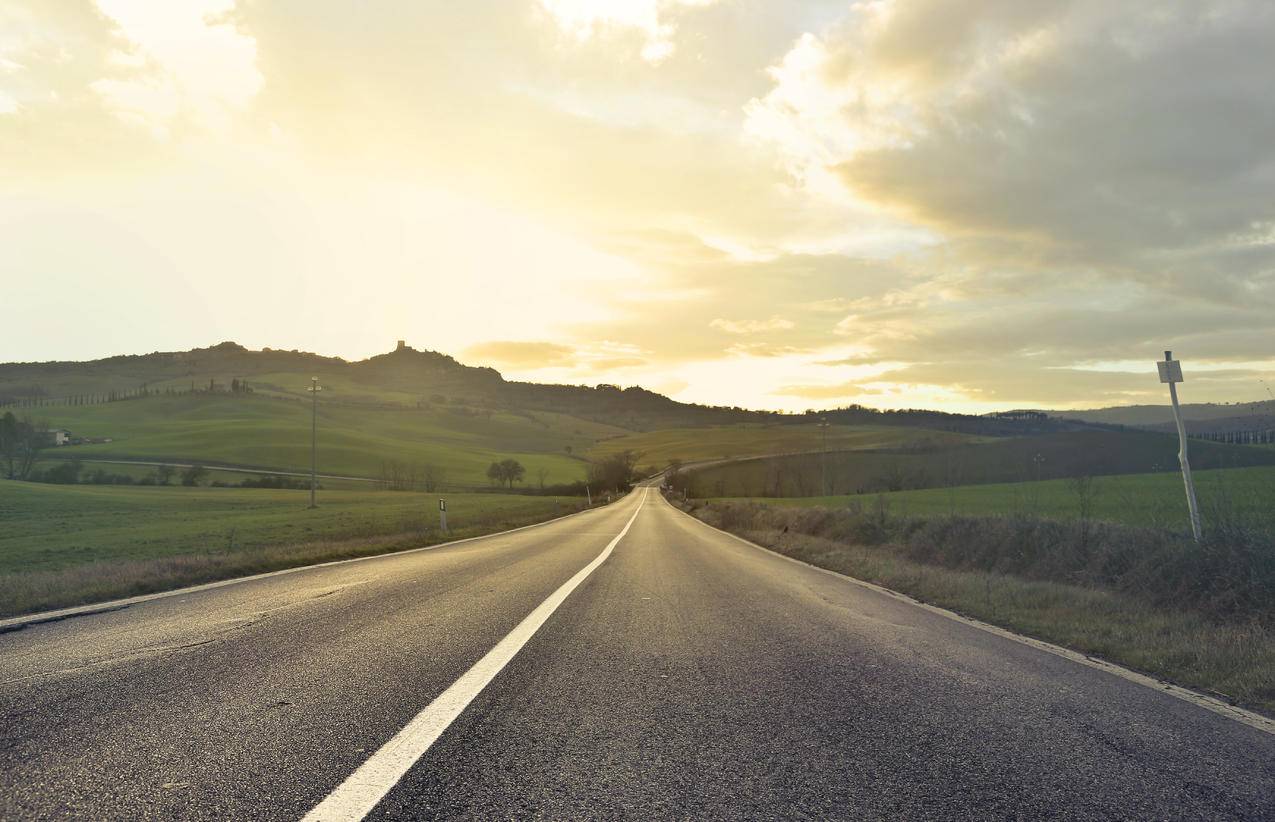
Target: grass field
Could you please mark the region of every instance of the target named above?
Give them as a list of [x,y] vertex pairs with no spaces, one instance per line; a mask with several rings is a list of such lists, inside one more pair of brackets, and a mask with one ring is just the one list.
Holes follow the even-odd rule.
[[[887,448],[827,454],[827,488],[829,495],[870,493],[995,483],[1010,483],[1075,477],[1177,471],[1177,438],[1170,435],[1142,432],[1096,430],[985,440],[927,447]],[[824,486],[822,455],[807,454],[704,467],[691,473],[693,497],[805,497],[819,495]],[[1275,465],[1275,452],[1266,449],[1198,442],[1191,444],[1191,462],[1197,470]]]
[[[331,402],[319,404],[320,472],[375,477],[385,460],[433,465],[446,471],[447,482],[473,486],[486,484],[485,471],[490,462],[512,456],[526,466],[528,483],[538,482],[538,470],[544,468],[548,484],[573,482],[584,477],[585,465],[579,457],[601,438],[624,433],[622,429],[549,412],[492,414],[462,407],[401,408],[345,405]],[[113,438],[111,443],[74,446],[44,452],[49,458],[78,456],[83,460],[112,457],[213,463],[289,471],[308,470],[310,459],[310,408],[308,403],[249,395],[195,394],[175,396],[162,395],[99,405],[38,408],[39,417],[78,436]]]
[[[773,505],[812,507],[886,506],[892,514],[922,516],[959,514],[964,515],[1033,516],[1064,519],[1078,519],[1081,509],[1081,493],[1072,480],[1048,480],[1044,481],[977,485],[871,494],[818,497],[755,499]],[[1119,475],[1092,478],[1090,489],[1089,515],[1094,519],[1154,527],[1189,528],[1182,478],[1176,471],[1151,474]],[[1205,521],[1222,515],[1275,528],[1275,466],[1194,471],[1198,497]]]
[[[259,489],[106,486],[60,486],[0,480],[0,611],[11,613],[104,599],[327,559],[373,553],[443,540],[437,528],[437,495],[380,491],[326,491],[317,510],[307,510],[308,492]],[[489,532],[579,510],[582,499],[494,494],[446,494],[451,537]]]
[[[824,429],[814,424],[741,424],[737,425],[693,428],[676,428],[626,435],[603,440],[589,452],[590,456],[600,456],[630,450],[641,454],[641,465],[663,466],[673,459],[689,462],[778,454],[787,454],[820,451],[824,446]],[[974,436],[909,427],[832,425],[827,428],[826,444],[829,451],[841,451],[878,448],[933,447],[978,441]]]

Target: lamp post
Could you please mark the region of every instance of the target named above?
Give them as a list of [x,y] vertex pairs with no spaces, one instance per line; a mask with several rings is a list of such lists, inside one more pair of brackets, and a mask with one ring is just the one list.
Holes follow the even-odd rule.
[[1183,475],[1194,541],[1200,542],[1202,535],[1200,515],[1188,459],[1188,450],[1187,437],[1183,420],[1181,416],[1176,388],[1176,384],[1183,381],[1182,371],[1180,361],[1173,360],[1171,351],[1165,350],[1165,361],[1157,363],[1161,383],[1168,384],[1173,412],[1180,443],[1179,460]]
[[317,397],[322,388],[319,384],[318,377],[314,375],[311,386],[307,389],[312,395],[312,448],[310,494],[310,509],[317,508],[316,498],[317,480]]

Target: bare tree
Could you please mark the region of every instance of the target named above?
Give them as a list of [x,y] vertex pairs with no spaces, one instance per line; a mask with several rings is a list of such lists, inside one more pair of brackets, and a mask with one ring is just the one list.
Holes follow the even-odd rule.
[[0,463],[3,467],[5,478],[22,480],[28,477],[39,456],[40,451],[50,442],[46,423],[36,423],[29,417],[16,418],[10,411],[0,418]]
[[423,487],[426,492],[431,493],[441,489],[446,480],[446,469],[431,463],[428,463],[423,466],[422,477]]

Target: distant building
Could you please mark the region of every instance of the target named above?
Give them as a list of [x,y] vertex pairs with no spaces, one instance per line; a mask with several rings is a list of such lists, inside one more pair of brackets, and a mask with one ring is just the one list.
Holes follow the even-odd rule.
[[54,446],[60,446],[67,445],[70,440],[70,431],[63,429],[50,430],[45,432],[50,442]]
[[404,340],[398,340],[397,342],[396,351],[401,351],[406,348],[406,344]]

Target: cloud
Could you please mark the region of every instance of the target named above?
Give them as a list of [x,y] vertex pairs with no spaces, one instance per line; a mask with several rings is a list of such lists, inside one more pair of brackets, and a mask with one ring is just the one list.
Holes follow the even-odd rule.
[[1275,200],[1268,195],[1275,178],[1275,88],[1265,80],[1275,69],[1275,7],[1260,1],[1219,0],[1140,7],[1083,0],[1056,3],[895,1],[857,5],[845,21],[819,36],[803,37],[772,71],[776,88],[750,106],[751,124],[778,144],[802,174],[831,169],[858,198],[967,244],[967,253],[1029,266],[1075,262],[1108,266],[1113,275],[1174,268],[1174,255],[1254,244],[1244,238],[1275,224]]
[[138,68],[126,77],[105,77],[90,84],[109,108],[125,121],[146,127],[159,136],[166,136],[179,117],[190,117],[202,128],[226,126],[227,109],[243,108],[263,86],[263,79],[256,66],[256,42],[236,29],[233,23],[234,0],[206,0],[158,5],[140,0],[97,0],[97,5],[128,42],[128,47],[111,53],[111,60],[117,65]]
[[790,320],[777,316],[773,316],[765,320],[730,320],[717,318],[710,321],[709,326],[715,329],[732,334],[753,334],[770,331],[790,330],[796,325]]
[[641,59],[655,65],[668,58],[676,50],[673,39],[677,27],[673,20],[683,8],[710,6],[718,0],[539,0],[540,5],[564,32],[581,41],[597,36],[603,36],[616,30],[633,30],[639,33],[643,41],[640,51]]
[[[352,24],[347,0],[205,0],[179,4],[9,1],[0,7],[0,175],[13,182],[0,198],[0,245],[30,282],[56,262],[72,292],[109,280],[121,285],[52,342],[33,325],[11,337],[10,351],[95,355],[101,338],[121,351],[153,349],[146,329],[110,321],[123,313],[183,316],[185,303],[148,284],[184,276],[208,315],[171,333],[185,345],[270,332],[257,345],[323,345],[350,357],[381,349],[384,327],[428,327],[430,348],[463,352],[521,378],[676,385],[688,400],[788,407],[800,390],[833,400],[967,408],[1155,396],[1137,371],[1088,375],[1091,362],[1154,360],[1168,346],[1210,373],[1184,387],[1196,400],[1252,397],[1275,331],[1275,92],[1271,84],[1275,6],[1254,0],[1122,4],[1089,0],[805,0],[789,3],[543,0],[391,1]],[[21,323],[44,315],[25,293],[11,312]],[[298,311],[259,323],[278,298],[298,301]],[[485,340],[494,327],[522,340]]]
[[473,345],[467,348],[464,353],[466,357],[482,365],[510,366],[521,369],[532,369],[573,365],[576,359],[576,350],[570,346],[544,341],[490,341]]

